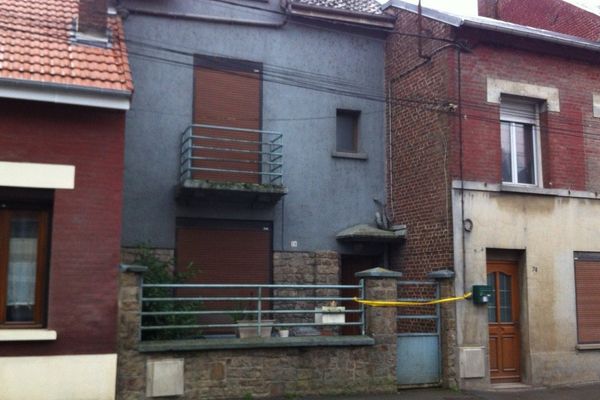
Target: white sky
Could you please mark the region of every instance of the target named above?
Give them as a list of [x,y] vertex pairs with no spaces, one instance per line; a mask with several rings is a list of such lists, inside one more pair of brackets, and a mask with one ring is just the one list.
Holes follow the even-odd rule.
[[[477,15],[477,0],[422,0],[422,6],[446,11],[461,15]],[[600,0],[575,0],[578,2],[591,7],[600,7]],[[404,0],[413,3],[418,3],[418,0]],[[385,0],[380,0],[381,2],[385,2]]]

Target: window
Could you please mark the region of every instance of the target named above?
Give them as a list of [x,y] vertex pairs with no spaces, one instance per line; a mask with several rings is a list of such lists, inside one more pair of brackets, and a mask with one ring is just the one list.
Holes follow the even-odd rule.
[[358,153],[358,123],[360,115],[360,111],[343,110],[339,109],[337,110],[336,129],[336,151],[340,153]]
[[600,344],[600,253],[576,253],[575,266],[575,279],[576,301],[578,344]]
[[48,209],[36,206],[17,205],[0,202],[0,328],[22,328],[42,327],[44,323],[46,290],[49,213]]
[[221,182],[241,182],[255,184],[262,184],[264,178],[276,176],[265,174],[272,171],[267,167],[275,168],[276,164],[268,164],[274,147],[268,143],[275,137],[262,131],[262,64],[249,61],[200,55],[196,55],[194,73],[194,99],[193,122],[196,126],[193,130],[193,137],[190,143],[193,147],[189,154],[192,179],[207,180]]
[[502,160],[502,179],[503,183],[538,185],[538,131],[537,116],[538,112],[536,103],[520,99],[502,97],[501,106],[501,138]]

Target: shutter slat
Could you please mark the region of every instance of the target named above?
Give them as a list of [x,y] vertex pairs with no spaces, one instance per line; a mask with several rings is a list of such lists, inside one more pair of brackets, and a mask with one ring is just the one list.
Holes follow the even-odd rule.
[[576,303],[578,330],[578,339],[579,343],[585,343],[600,342],[600,261],[578,261],[575,262],[575,273],[576,295],[577,299]]

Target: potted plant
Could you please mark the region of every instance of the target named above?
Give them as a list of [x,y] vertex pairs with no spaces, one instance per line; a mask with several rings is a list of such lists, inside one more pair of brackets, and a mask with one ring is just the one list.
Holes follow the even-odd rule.
[[319,324],[330,325],[337,325],[345,323],[345,306],[337,306],[337,302],[333,301],[329,305],[318,307],[315,310],[320,312],[315,313],[315,323]]
[[243,312],[248,310],[248,307],[237,308],[239,312],[231,314],[232,319],[239,325],[237,328],[237,335],[240,339],[256,337],[271,337],[274,320],[270,319],[261,319],[260,336],[258,332],[258,320],[249,316],[253,315],[255,314]]
[[289,329],[285,329],[279,328],[278,331],[279,337],[289,337],[289,333],[290,333]]

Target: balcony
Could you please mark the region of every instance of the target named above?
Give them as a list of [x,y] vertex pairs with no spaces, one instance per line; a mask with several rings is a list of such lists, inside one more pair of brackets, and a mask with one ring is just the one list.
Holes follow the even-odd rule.
[[283,136],[280,132],[214,125],[195,124],[190,126],[182,133],[181,146],[180,183],[177,196],[179,200],[186,202],[218,200],[229,202],[274,205],[288,191],[283,185]]

